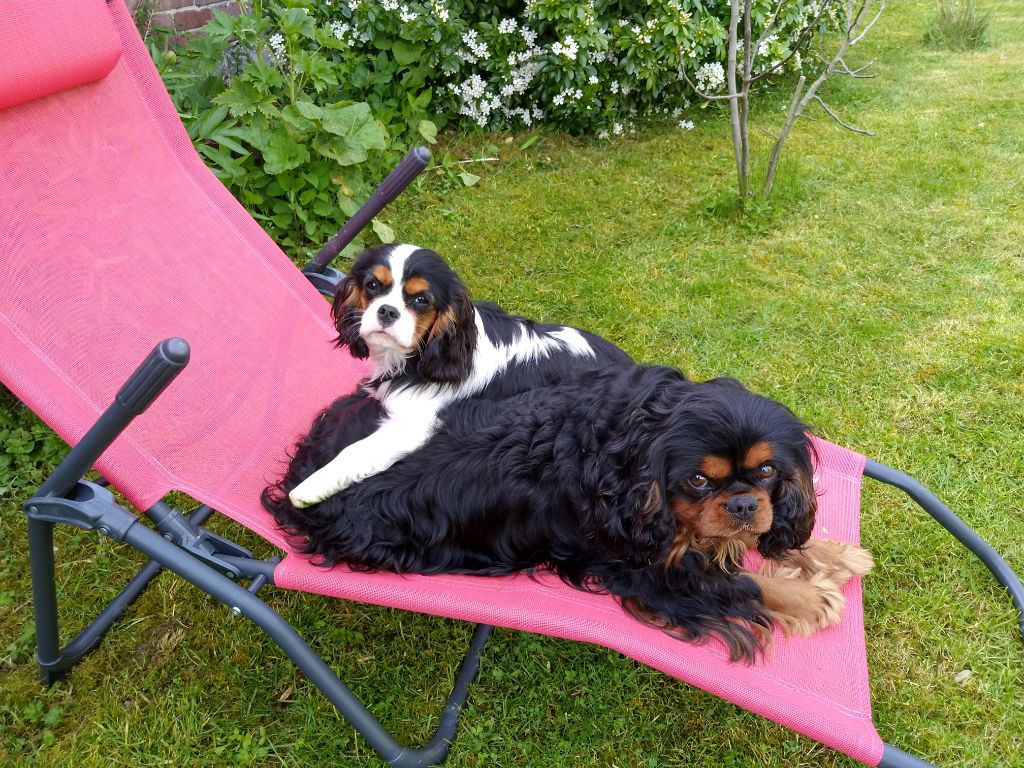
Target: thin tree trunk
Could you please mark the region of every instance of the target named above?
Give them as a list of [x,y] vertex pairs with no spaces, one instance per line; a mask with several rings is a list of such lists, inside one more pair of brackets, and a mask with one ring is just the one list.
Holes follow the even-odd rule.
[[805,76],[801,75],[797,83],[787,114],[785,123],[778,136],[772,149],[766,169],[763,190],[763,196],[767,199],[772,189],[776,170],[783,146],[799,114],[797,110],[806,80]]
[[731,0],[731,11],[728,36],[728,53],[726,75],[730,106],[730,116],[741,205],[744,205],[749,194],[749,176],[744,164],[744,150],[745,146],[741,116],[740,98],[737,86],[737,57],[739,13],[739,0]]

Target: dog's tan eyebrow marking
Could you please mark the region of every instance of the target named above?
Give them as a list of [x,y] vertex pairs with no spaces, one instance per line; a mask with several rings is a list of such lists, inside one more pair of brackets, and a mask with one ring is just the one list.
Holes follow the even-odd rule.
[[733,471],[733,467],[732,462],[725,458],[717,456],[707,456],[701,461],[700,468],[701,473],[710,480],[717,482],[729,476]]
[[393,280],[392,273],[389,267],[385,265],[376,265],[371,271],[374,276],[380,283],[386,286],[390,286]]
[[750,447],[744,457],[742,463],[744,469],[756,469],[771,461],[773,457],[773,452],[771,446],[762,440]]
[[406,280],[403,287],[406,294],[412,296],[422,293],[428,292],[430,288],[430,284],[424,277],[415,276]]

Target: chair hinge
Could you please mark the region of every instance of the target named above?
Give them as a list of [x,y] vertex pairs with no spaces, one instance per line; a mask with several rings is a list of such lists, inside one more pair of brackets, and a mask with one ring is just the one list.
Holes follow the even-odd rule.
[[30,499],[22,505],[23,512],[31,519],[58,524],[65,524],[87,530],[95,530],[117,541],[123,541],[129,528],[138,522],[136,515],[119,505],[110,491],[94,483],[82,480],[76,483],[69,496],[40,496]]

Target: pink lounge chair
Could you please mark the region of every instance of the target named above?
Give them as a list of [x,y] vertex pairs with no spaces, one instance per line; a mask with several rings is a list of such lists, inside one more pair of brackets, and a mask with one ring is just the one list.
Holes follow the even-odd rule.
[[[491,624],[604,645],[835,748],[865,764],[895,767],[929,765],[883,742],[872,725],[859,581],[848,583],[842,624],[807,639],[779,640],[771,659],[753,666],[730,664],[723,646],[684,644],[632,619],[608,596],[581,593],[550,577],[410,577],[320,569],[293,551],[259,504],[260,490],[279,472],[284,450],[303,432],[319,408],[358,383],[364,365],[332,349],[328,309],[317,291],[203,165],[189,141],[122,0],[56,0],[12,5],[0,21],[0,379],[74,448],[35,497],[26,502],[40,666],[45,683],[54,683],[88,652],[161,567],[176,573],[263,628],[390,764],[423,765],[443,760]],[[263,585],[306,591],[480,623],[437,734],[424,749],[405,749],[393,739],[293,629],[255,594]],[[120,597],[65,647],[59,648],[52,540],[54,524],[74,525],[126,542],[152,559]],[[984,560],[1022,608],[1024,587],[1003,561],[935,498],[909,478],[842,448],[818,440],[819,527],[834,539],[858,542],[860,485],[863,473],[903,488]],[[266,563],[200,527],[215,509],[278,546],[283,556]],[[140,516],[118,505],[103,485],[80,479],[92,465],[144,515]],[[203,504],[189,519],[162,501],[170,491],[183,491]]]

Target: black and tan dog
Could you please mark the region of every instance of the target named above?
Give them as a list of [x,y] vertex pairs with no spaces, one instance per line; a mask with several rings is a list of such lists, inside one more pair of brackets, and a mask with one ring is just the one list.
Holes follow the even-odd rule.
[[[784,405],[752,393],[731,378],[692,383],[671,367],[634,367],[597,371],[569,382],[538,388],[501,400],[465,400],[450,404],[431,439],[391,467],[309,508],[297,508],[288,500],[288,491],[346,447],[373,431],[381,416],[380,402],[362,393],[341,399],[324,412],[297,450],[284,480],[264,492],[264,504],[300,548],[325,563],[405,573],[501,574],[546,567],[577,588],[613,593],[633,616],[684,640],[722,637],[734,659],[753,660],[776,624],[788,633],[806,634],[839,621],[842,583],[871,569],[870,555],[857,547],[809,540],[816,512],[811,444],[805,427]],[[767,561],[760,574],[743,570],[746,549],[755,548]]]

